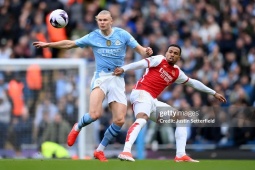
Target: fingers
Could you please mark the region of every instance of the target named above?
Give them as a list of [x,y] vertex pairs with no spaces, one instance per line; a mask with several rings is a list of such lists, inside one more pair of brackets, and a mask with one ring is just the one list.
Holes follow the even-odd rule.
[[221,102],[225,102],[223,103],[227,102],[227,101],[224,96],[218,93],[215,94],[215,98],[216,98]]
[[152,55],[153,53],[152,49],[149,47],[147,47],[146,50],[146,54],[148,55]]
[[122,74],[122,73],[117,71],[112,73],[114,74],[112,75],[116,75],[117,76]]
[[222,96],[222,99],[224,103],[228,101]]
[[116,68],[113,73],[113,75],[116,75],[117,76],[122,74],[123,72],[124,71],[120,68]]
[[44,47],[44,44],[41,42],[33,42],[33,44],[31,44],[37,48],[41,48]]
[[31,44],[37,48],[40,48],[41,46],[40,47],[40,42],[33,42],[33,44]]
[[222,102],[224,102],[224,104],[227,100],[221,95],[219,95],[218,99]]

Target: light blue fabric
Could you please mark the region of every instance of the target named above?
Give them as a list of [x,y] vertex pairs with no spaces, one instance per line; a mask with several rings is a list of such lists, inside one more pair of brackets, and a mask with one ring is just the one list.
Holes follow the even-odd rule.
[[82,48],[84,47],[91,46],[95,57],[96,65],[96,72],[98,73],[102,71],[106,72],[106,73],[114,71],[115,68],[123,66],[124,62],[124,58],[126,54],[126,47],[129,46],[132,48],[134,48],[138,46],[138,42],[135,40],[131,34],[121,28],[113,27],[112,29],[112,33],[108,36],[103,35],[99,29],[96,30],[84,36],[79,39],[75,40],[75,42],[77,46]]
[[109,143],[111,141],[120,133],[121,127],[116,125],[114,123],[110,125],[106,131],[104,135],[104,137],[101,143],[103,146],[107,146]]
[[92,119],[88,113],[85,113],[78,123],[78,128],[81,129],[82,129],[82,127],[86,126],[94,121],[96,121]]

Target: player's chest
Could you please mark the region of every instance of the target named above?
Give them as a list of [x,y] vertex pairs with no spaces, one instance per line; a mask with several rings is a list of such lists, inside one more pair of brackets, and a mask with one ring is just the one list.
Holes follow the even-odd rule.
[[125,45],[126,43],[122,40],[119,38],[97,38],[94,42],[94,46],[98,48],[121,48],[125,47]]
[[175,68],[171,66],[162,64],[160,67],[158,67],[154,70],[158,76],[157,76],[160,80],[165,82],[165,83],[169,84],[175,81],[177,78],[179,74],[178,69]]

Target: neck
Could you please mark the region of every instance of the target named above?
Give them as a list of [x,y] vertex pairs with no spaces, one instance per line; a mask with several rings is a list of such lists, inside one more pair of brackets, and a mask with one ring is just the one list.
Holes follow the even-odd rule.
[[105,36],[109,36],[111,34],[112,30],[112,28],[110,28],[106,30],[101,30],[101,31]]

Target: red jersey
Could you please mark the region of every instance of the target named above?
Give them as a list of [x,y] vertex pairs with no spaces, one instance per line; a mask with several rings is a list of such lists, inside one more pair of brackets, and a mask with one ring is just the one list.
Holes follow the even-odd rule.
[[169,65],[164,56],[160,55],[156,56],[153,56],[145,59],[148,63],[148,68],[147,68],[145,73],[141,79],[137,82],[134,88],[140,90],[144,90],[150,93],[153,98],[157,98],[158,96],[165,88],[173,83],[175,83],[179,84],[187,82],[189,78],[185,75],[183,71],[176,65],[173,66]]

